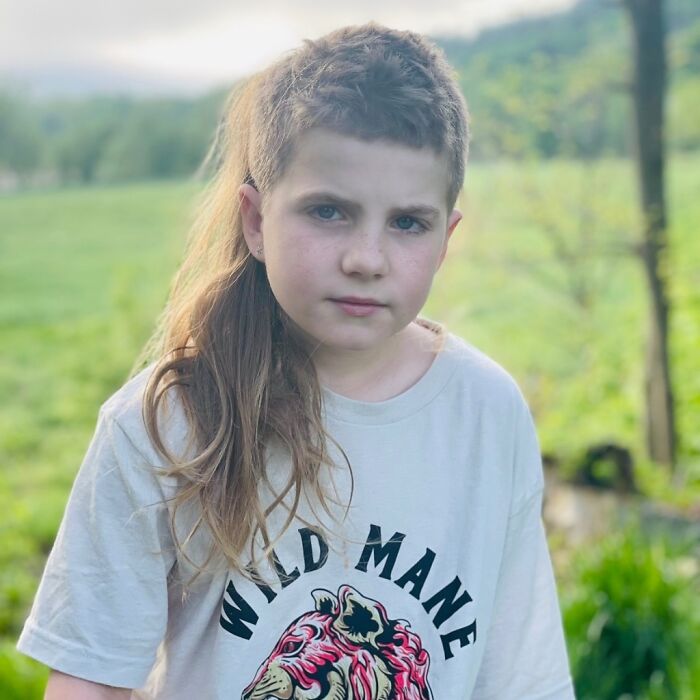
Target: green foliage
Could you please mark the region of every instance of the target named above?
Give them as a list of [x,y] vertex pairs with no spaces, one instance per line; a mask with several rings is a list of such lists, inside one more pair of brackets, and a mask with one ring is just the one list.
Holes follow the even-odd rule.
[[588,157],[627,152],[623,125],[627,118],[627,95],[619,94],[619,88],[609,82],[610,76],[624,76],[626,69],[624,46],[620,39],[624,26],[620,10],[602,6],[597,2],[583,2],[563,14],[530,20],[485,31],[473,43],[460,46],[455,41],[446,43],[447,52],[458,68],[463,89],[470,107],[474,132],[473,153],[475,158],[491,158],[506,154],[514,157],[566,155]]
[[691,542],[675,543],[663,536],[646,536],[639,528],[639,522],[633,519],[620,531],[611,534],[598,544],[578,553],[568,574],[573,584],[562,601],[564,621],[577,697],[581,700],[617,700],[621,698],[656,700],[667,699],[690,700],[700,678],[700,618],[697,608],[700,585],[696,552],[693,559]]
[[4,700],[42,700],[48,676],[48,669],[40,664],[18,653],[14,648],[14,644],[5,641],[0,643],[0,694]]
[[457,66],[462,87],[470,109],[473,132],[473,156],[477,159],[503,157],[553,156],[596,157],[628,153],[629,95],[620,84],[629,70],[629,62],[620,36],[625,30],[622,13],[609,7],[590,11],[594,3],[583,3],[568,14],[490,30],[468,45],[446,42],[447,55]]
[[[471,111],[473,132],[472,154],[475,159],[490,159],[506,156],[517,158],[563,156],[586,158],[631,154],[631,97],[629,85],[631,66],[631,44],[629,23],[621,5],[601,0],[585,0],[566,12],[488,29],[469,42],[454,38],[439,39],[452,63],[457,67],[461,84]],[[669,112],[668,132],[675,136],[667,143],[672,150],[697,149],[695,107],[700,93],[697,85],[700,9],[690,0],[671,0],[665,3],[670,82],[668,100],[674,107]]]
[[688,77],[678,83],[676,89],[672,91],[668,104],[669,134],[668,143],[671,148],[679,150],[688,150],[700,148],[700,103],[700,77]]
[[54,162],[63,180],[81,182],[102,181],[109,182],[181,176],[193,173],[203,157],[216,124],[218,99],[204,98],[198,101],[176,100],[135,100],[99,97],[80,103],[54,102],[41,106],[43,121],[51,129],[47,138]]
[[213,113],[205,122],[200,118],[201,108],[197,103],[159,101],[135,105],[119,130],[102,151],[96,179],[104,181],[124,181],[150,177],[161,178],[188,175],[194,172],[205,154],[209,139],[215,125]]
[[5,168],[20,175],[25,175],[38,167],[41,159],[41,136],[35,113],[26,102],[17,96],[0,93],[0,175]]

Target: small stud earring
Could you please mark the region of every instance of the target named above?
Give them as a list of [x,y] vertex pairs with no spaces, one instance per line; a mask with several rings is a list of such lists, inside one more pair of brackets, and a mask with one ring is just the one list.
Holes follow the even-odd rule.
[[256,254],[258,255],[262,255],[263,253],[263,248],[262,246],[258,246],[256,250]]

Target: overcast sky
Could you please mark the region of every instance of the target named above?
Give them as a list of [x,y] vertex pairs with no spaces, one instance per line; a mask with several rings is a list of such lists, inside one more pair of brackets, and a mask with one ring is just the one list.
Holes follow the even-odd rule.
[[574,5],[574,0],[339,0],[31,0],[0,0],[0,76],[28,89],[55,90],[109,90],[112,86],[135,92],[150,90],[159,85],[168,92],[198,93],[251,72],[308,37],[313,38],[339,26],[373,20],[395,27],[433,34],[476,34],[479,29],[520,17],[546,13]]

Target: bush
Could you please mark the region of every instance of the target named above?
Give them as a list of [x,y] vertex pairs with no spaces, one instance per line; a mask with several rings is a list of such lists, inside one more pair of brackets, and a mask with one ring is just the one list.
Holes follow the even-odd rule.
[[638,519],[633,519],[619,531],[576,555],[572,563],[573,587],[561,600],[572,671],[578,700],[691,700],[700,681],[700,620],[696,609],[699,589],[697,549],[694,554],[689,543],[675,543],[666,536],[643,535]]

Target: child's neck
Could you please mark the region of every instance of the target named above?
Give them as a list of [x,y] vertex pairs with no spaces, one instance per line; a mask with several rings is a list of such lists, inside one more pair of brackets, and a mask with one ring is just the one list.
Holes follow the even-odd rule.
[[318,354],[314,359],[320,383],[328,389],[347,398],[361,401],[376,402],[389,399],[405,391],[417,382],[426,372],[435,358],[435,345],[436,333],[413,321],[394,337],[394,344],[383,347],[381,353],[371,357],[364,353],[354,355],[330,355]]

